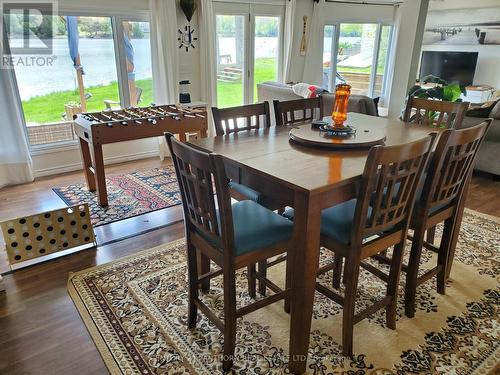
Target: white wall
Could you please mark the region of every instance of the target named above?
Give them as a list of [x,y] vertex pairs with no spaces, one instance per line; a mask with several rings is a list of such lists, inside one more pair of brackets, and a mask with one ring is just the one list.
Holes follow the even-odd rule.
[[397,8],[395,16],[395,34],[394,55],[390,67],[390,72],[392,72],[392,79],[388,95],[389,99],[389,106],[388,117],[398,117],[403,107],[407,92],[416,75],[418,60],[418,54],[421,44],[426,15],[426,12],[429,0],[405,0],[405,2]]

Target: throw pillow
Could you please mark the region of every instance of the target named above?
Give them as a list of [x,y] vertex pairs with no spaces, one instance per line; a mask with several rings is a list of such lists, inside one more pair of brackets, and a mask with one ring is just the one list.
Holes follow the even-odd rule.
[[317,97],[324,92],[328,92],[322,88],[318,86],[305,83],[298,83],[294,85],[293,84],[292,89],[295,94],[300,96],[304,98],[315,98]]
[[492,110],[497,102],[493,101],[494,102],[487,102],[483,104],[479,105],[470,105],[469,109],[466,112],[466,116],[471,117],[486,118],[490,116],[490,112],[492,112]]
[[489,115],[489,117],[491,117],[495,119],[500,119],[500,101],[499,99],[496,103],[496,104],[491,111]]

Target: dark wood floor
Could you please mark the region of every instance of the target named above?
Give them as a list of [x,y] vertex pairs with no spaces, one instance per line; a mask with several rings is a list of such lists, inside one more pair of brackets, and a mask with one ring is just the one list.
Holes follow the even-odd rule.
[[[95,265],[102,264],[129,254],[180,238],[183,234],[183,223],[177,223],[141,235],[56,259],[28,268],[16,271],[3,277],[7,292],[0,292],[0,374],[103,374],[107,371],[96,349],[67,292],[66,285],[68,273],[78,271]],[[53,177],[42,178],[30,184],[6,188],[0,191],[0,220],[65,206],[63,202],[51,191],[51,187],[82,181],[81,171]],[[489,176],[474,176],[469,193],[467,207],[492,215],[500,217],[500,182],[494,182]],[[161,165],[158,159],[149,159],[143,161],[111,166],[107,170],[108,175],[124,173],[143,168],[154,167]],[[178,214],[165,214],[165,221],[173,220]],[[117,227],[116,231],[110,231],[105,235],[111,238],[121,229]],[[133,226],[132,222],[122,224]]]

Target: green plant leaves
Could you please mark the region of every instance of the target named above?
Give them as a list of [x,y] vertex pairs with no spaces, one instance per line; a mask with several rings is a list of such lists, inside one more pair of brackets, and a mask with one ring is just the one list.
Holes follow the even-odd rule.
[[459,85],[457,84],[452,84],[443,87],[443,98],[444,100],[453,102],[457,101],[460,97],[462,93],[462,91]]
[[461,94],[466,94],[465,86],[462,86],[455,83],[449,85],[448,82],[440,78],[433,75],[429,75],[422,78],[421,81],[424,83],[433,83],[437,86],[429,88],[424,88],[418,85],[414,85],[409,91],[407,96],[414,96],[420,98],[441,100],[455,102],[462,101],[460,98]]

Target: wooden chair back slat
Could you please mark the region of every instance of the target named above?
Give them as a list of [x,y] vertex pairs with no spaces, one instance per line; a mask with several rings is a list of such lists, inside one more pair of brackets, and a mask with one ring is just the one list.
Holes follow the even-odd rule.
[[407,103],[403,117],[403,121],[417,124],[425,126],[439,127],[448,129],[453,128],[460,129],[466,112],[469,106],[469,102],[453,102],[432,100],[410,96]]
[[[212,111],[216,133],[217,136],[244,131],[259,129],[261,126],[266,127],[270,127],[270,112],[268,102],[260,103],[220,109],[216,107],[212,107]],[[261,117],[265,121],[262,125]]]
[[276,122],[276,126],[291,125],[298,122],[304,122],[311,121],[317,118],[322,119],[323,117],[323,106],[321,96],[316,98],[300,99],[285,101],[274,100],[273,103],[275,114]]
[[356,208],[353,230],[351,234],[352,244],[370,235],[391,230],[406,230],[409,223],[419,180],[426,166],[436,135],[435,133],[421,140],[407,144],[387,147],[376,146],[371,149],[366,163]]
[[471,171],[480,146],[493,119],[487,119],[487,120],[473,127],[459,130],[446,130],[441,136],[435,152],[429,165],[429,169],[422,193],[422,201],[421,208],[428,210],[437,207],[447,206],[458,203],[467,178]]
[[[208,154],[197,150],[179,141],[171,134],[167,132],[166,136],[177,177],[181,194],[187,230],[193,229],[214,244],[219,244],[224,250],[231,247],[233,232],[231,206],[228,181],[225,175],[223,160],[220,156]],[[216,205],[216,197],[218,205]],[[219,215],[217,211],[218,206]]]

